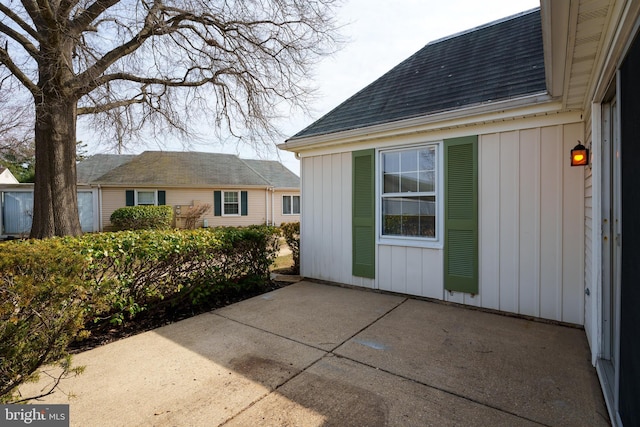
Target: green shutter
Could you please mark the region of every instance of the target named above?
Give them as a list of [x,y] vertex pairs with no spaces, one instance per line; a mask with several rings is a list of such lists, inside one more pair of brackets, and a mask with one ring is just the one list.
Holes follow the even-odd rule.
[[353,252],[352,270],[353,276],[375,278],[375,187],[374,183],[375,167],[375,151],[372,149],[353,152],[352,157],[352,170],[352,248]]
[[444,141],[445,183],[444,201],[445,205],[444,268],[445,290],[463,292],[473,294],[478,294],[478,173],[477,136],[450,139]]
[[166,191],[162,190],[158,190],[157,195],[158,193],[158,204],[159,206],[164,205],[166,205]]
[[222,208],[221,191],[214,191],[214,216],[221,216],[222,214]]
[[134,190],[126,190],[126,206],[134,206],[135,204],[134,194]]
[[241,191],[241,197],[240,204],[241,212],[241,216],[247,216],[248,214],[248,195],[247,191]]

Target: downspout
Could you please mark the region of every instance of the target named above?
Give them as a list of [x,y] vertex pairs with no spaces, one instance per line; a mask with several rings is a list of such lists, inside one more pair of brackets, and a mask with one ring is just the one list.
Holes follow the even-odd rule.
[[273,224],[275,227],[275,221],[274,202],[274,196],[275,188],[273,187],[270,188],[271,194],[271,208],[272,214],[271,212]]
[[268,202],[268,195],[269,187],[266,187],[265,190],[265,221],[266,225],[270,225],[269,222],[268,211],[269,213]]
[[101,232],[103,231],[103,223],[102,196],[102,191],[101,186],[102,185],[98,184],[98,224],[99,228],[98,231]]

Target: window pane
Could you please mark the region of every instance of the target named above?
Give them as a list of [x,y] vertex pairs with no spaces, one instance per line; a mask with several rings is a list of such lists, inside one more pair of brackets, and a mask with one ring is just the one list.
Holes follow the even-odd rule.
[[224,213],[225,215],[229,215],[238,214],[239,212],[239,207],[237,203],[225,203],[224,206]]
[[384,186],[383,193],[396,193],[400,191],[400,176],[396,174],[384,174]]
[[401,174],[401,179],[400,192],[418,192],[418,172],[407,172]]
[[400,171],[400,156],[399,152],[391,152],[389,153],[383,153],[382,157],[383,159],[383,173],[395,173]]
[[238,192],[224,192],[224,202],[227,203],[237,203],[238,201]]
[[430,192],[435,191],[436,186],[435,179],[435,172],[431,171],[427,172],[419,172],[419,183],[417,191],[424,192]]
[[293,214],[300,214],[300,196],[293,196]]
[[410,172],[417,171],[417,150],[407,150],[401,152],[401,172]]
[[423,196],[421,197],[402,197],[383,198],[383,205],[382,220],[383,235],[417,237],[424,237],[435,238],[435,217],[436,208],[434,196]]
[[418,166],[420,171],[431,171],[435,170],[435,148],[430,148],[426,149],[419,150],[418,155]]
[[140,205],[154,205],[155,203],[155,192],[153,191],[138,191],[137,194],[137,204]]
[[401,235],[401,201],[395,198],[385,198],[382,205],[383,215],[382,227],[383,227],[382,235]]
[[291,197],[289,196],[283,196],[283,214],[291,214]]

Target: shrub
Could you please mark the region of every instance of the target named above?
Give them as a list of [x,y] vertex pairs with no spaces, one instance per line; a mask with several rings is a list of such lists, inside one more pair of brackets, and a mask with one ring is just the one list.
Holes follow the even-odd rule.
[[154,229],[170,229],[173,218],[173,210],[171,206],[132,206],[116,209],[111,215],[110,220],[113,226],[118,230],[131,230]]
[[300,222],[294,222],[292,223],[283,223],[279,226],[287,244],[290,248],[292,252],[294,264],[292,268],[294,274],[299,274],[300,268]]
[[87,316],[105,308],[100,299],[100,295],[83,280],[83,268],[87,265],[72,241],[60,239],[17,241],[0,244],[0,342],[0,403],[25,400],[16,391],[20,384],[38,379],[38,369],[44,364],[56,364],[62,368],[61,373],[49,391],[43,392],[43,396],[52,393],[61,378],[79,373],[81,369],[72,367],[69,355],[66,350],[68,344],[80,334]]
[[[0,403],[21,400],[14,390],[23,382],[37,379],[38,368],[46,364],[56,364],[62,368],[61,378],[81,371],[72,367],[66,348],[74,339],[84,336],[83,326],[90,322],[109,322],[117,324],[134,317],[146,309],[185,300],[197,305],[205,303],[221,292],[242,290],[268,283],[269,267],[276,257],[278,249],[278,229],[266,226],[252,226],[241,228],[230,227],[192,230],[145,230],[87,234],[77,238],[18,241],[0,244],[0,368]],[[57,380],[46,394],[51,393],[57,385]]]
[[201,204],[197,205],[188,207],[184,215],[185,217],[185,229],[195,229],[198,221],[206,214],[211,211],[211,204]]
[[130,319],[147,308],[148,304],[155,301],[189,297],[194,304],[200,304],[223,287],[240,287],[250,283],[267,283],[269,276],[269,268],[277,253],[277,228],[264,226],[253,226],[241,228],[228,227],[191,230],[145,230],[110,233],[87,234],[80,238],[81,253],[91,262],[87,277],[96,288],[109,290],[108,299],[111,305],[111,322],[118,323]]

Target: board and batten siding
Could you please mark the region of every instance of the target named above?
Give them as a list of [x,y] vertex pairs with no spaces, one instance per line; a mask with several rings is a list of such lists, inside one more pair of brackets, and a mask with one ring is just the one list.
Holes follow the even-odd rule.
[[[213,207],[214,203],[213,197],[214,189],[187,189],[165,188],[136,188],[136,190],[166,190],[166,205],[192,205],[193,201],[198,201],[203,204],[210,204],[213,208],[196,225],[201,227],[205,218],[209,227],[222,226],[243,226],[255,224],[262,224],[266,223],[265,189],[259,189],[247,190],[248,211],[246,216],[214,216]],[[102,188],[102,227],[107,229],[111,226],[110,219],[111,214],[117,209],[125,206],[125,188]],[[228,191],[241,191],[241,189],[224,189]]]
[[569,166],[568,153],[583,135],[583,123],[570,124],[483,135],[480,138],[479,192],[480,250],[480,293],[474,297],[467,294],[445,294],[446,300],[488,308],[582,325],[584,324],[584,169]]
[[302,157],[302,174],[303,212],[301,226],[301,274],[306,277],[432,298],[502,311],[584,325],[584,213],[585,173],[583,168],[570,168],[568,155],[578,139],[583,139],[583,123],[573,123],[479,135],[478,151],[479,245],[479,293],[474,295],[444,290],[443,251],[439,249],[376,244],[376,279],[367,279],[353,276],[351,272],[352,259],[351,242],[351,183],[352,163],[351,152]]
[[374,287],[374,280],[352,275],[352,216],[351,212],[352,202],[352,159],[351,152],[303,158],[301,168],[302,195],[309,194],[302,197],[301,239],[300,244],[301,274],[306,277],[370,288]]

